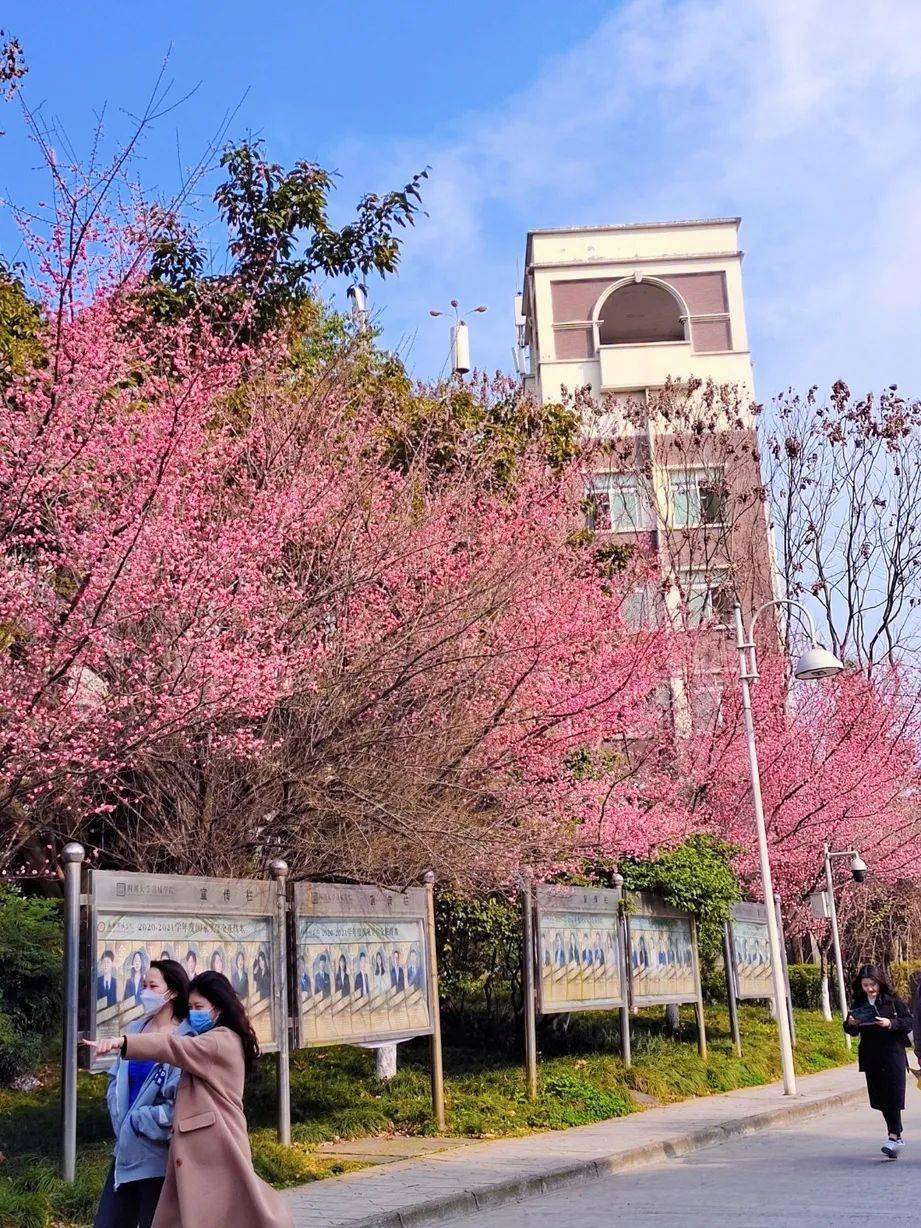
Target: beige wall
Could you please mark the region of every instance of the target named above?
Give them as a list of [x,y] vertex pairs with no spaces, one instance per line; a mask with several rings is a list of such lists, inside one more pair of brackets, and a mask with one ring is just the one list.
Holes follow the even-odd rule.
[[[536,390],[544,401],[558,399],[561,388],[572,390],[589,385],[596,394],[659,386],[669,378],[680,380],[693,376],[725,383],[736,383],[754,391],[742,289],[741,254],[738,245],[738,219],[721,221],[531,233],[528,240],[525,291],[526,330]],[[662,281],[680,294],[689,314],[686,343],[600,346],[591,322],[599,301],[611,285],[636,276]]]

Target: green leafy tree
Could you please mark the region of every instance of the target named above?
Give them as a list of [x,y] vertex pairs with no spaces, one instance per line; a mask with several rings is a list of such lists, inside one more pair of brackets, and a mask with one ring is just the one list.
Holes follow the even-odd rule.
[[7,265],[0,256],[0,389],[13,377],[30,367],[41,363],[43,318],[40,309],[27,295],[16,266]]
[[499,376],[493,378],[483,375],[466,383],[456,380],[430,387],[414,387],[397,360],[390,357],[368,370],[366,386],[373,391],[375,403],[380,405],[387,444],[386,457],[391,466],[405,471],[422,455],[431,474],[450,472],[476,455],[491,469],[493,486],[506,487],[514,478],[520,460],[527,453],[537,452],[551,468],[559,469],[570,463],[582,445],[582,425],[575,407],[557,404],[540,405],[516,381]]
[[697,834],[673,848],[664,851],[654,860],[625,859],[619,866],[627,890],[649,892],[659,894],[675,907],[690,912],[698,919],[701,956],[706,963],[711,963],[721,954],[723,926],[729,916],[732,905],[740,899],[739,881],[731,865],[737,851],[730,845],[708,834]]
[[436,937],[438,946],[439,984],[442,1007],[449,1033],[454,1030],[469,1043],[473,1031],[493,1040],[514,1027],[522,1012],[521,961],[522,924],[518,902],[504,895],[466,896],[441,891],[436,898]]
[[401,244],[397,231],[412,225],[421,207],[421,184],[428,170],[419,171],[401,190],[361,197],[353,220],[338,228],[329,223],[328,206],[335,177],[315,163],[300,161],[289,171],[266,159],[262,141],[245,141],[226,147],[220,162],[227,175],[213,197],[229,233],[230,268],[222,274],[206,274],[206,256],[192,229],[175,216],[155,212],[151,219],[159,236],[152,249],[151,278],[161,291],[156,305],[162,315],[178,315],[198,305],[213,319],[238,321],[244,306],[249,314],[248,338],[275,327],[283,315],[308,299],[315,275],[363,277],[392,274],[399,264]]
[[51,900],[24,897],[16,890],[0,885],[0,1084],[8,1082],[20,1072],[34,1068],[39,1059],[42,1047],[58,1022],[60,1007],[60,984],[63,950],[62,930],[59,905]]
[[11,101],[28,71],[19,40],[0,28],[0,96]]

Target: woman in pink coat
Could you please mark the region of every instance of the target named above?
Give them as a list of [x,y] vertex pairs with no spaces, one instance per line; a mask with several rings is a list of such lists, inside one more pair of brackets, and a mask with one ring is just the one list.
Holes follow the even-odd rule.
[[166,1175],[152,1228],[292,1228],[292,1219],[280,1196],[254,1173],[242,1098],[245,1078],[258,1054],[258,1043],[242,1004],[224,975],[208,970],[194,979],[189,990],[189,1022],[195,1034],[137,1033],[118,1039],[89,1042],[100,1055],[118,1048],[130,1060],[149,1060],[171,1064],[182,1071],[177,1095]]

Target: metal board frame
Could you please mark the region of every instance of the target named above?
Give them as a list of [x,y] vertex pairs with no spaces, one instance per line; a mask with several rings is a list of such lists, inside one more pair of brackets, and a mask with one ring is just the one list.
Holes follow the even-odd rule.
[[[732,962],[732,990],[737,1000],[742,1001],[774,1000],[773,980],[768,935],[767,908],[763,903],[743,902],[732,906],[730,919],[728,924]],[[761,965],[767,969],[765,985],[756,987],[744,986],[740,971],[737,940],[739,936],[739,926],[763,926],[763,940],[767,955],[767,964]]]
[[[271,1038],[259,1041],[262,1052],[277,1053],[285,1030],[282,1007],[282,988],[288,975],[277,925],[278,884],[271,880],[246,880],[94,870],[88,876],[86,941],[87,975],[86,981],[87,1021],[89,1035],[99,1035],[98,1000],[94,987],[97,974],[97,937],[106,918],[122,916],[147,916],[177,923],[178,929],[152,929],[149,942],[162,948],[198,940],[199,932],[181,926],[182,921],[218,922],[229,946],[233,941],[233,932],[242,922],[257,920],[267,923],[272,979],[270,997]],[[91,1062],[88,1068],[93,1072],[106,1071],[114,1059],[109,1058]]]
[[[696,935],[696,928],[691,914],[675,908],[659,897],[646,893],[630,893],[625,896],[626,906],[625,910],[627,937],[627,961],[631,990],[631,1004],[635,1007],[692,1003],[699,1004],[701,989],[699,963]],[[635,923],[636,917],[648,917],[661,920],[682,922],[687,928],[687,937],[690,945],[692,960],[692,986],[685,992],[670,994],[643,994],[637,992],[633,972],[633,947],[638,944],[637,933],[638,927]]]
[[[536,961],[536,982],[539,1010],[542,1015],[623,1008],[628,1004],[621,914],[622,888],[587,888],[558,885],[540,885],[534,891]],[[549,999],[545,983],[545,968],[552,968],[558,956],[554,948],[545,941],[545,931],[570,934],[592,933],[604,922],[603,932],[606,940],[603,947],[606,968],[613,953],[618,975],[618,990],[596,998],[577,997]],[[585,953],[578,943],[575,952],[567,950],[563,939],[564,968],[575,961],[581,970],[588,966],[594,967],[596,955],[594,947],[587,949],[592,960],[585,961]],[[596,922],[589,924],[589,918],[594,918]]]
[[[358,886],[296,882],[293,894],[293,958],[296,970],[293,983],[296,997],[293,1004],[298,1048],[344,1044],[359,1045],[408,1039],[417,1036],[434,1034],[438,1009],[437,968],[433,965],[434,933],[430,933],[430,913],[427,888],[411,888],[402,893],[368,885]],[[400,1026],[350,1031],[346,1034],[311,1038],[306,1035],[301,965],[304,944],[303,927],[305,923],[329,929],[328,941],[331,946],[394,945],[400,923],[418,924],[418,937],[414,943],[424,955],[423,969],[427,1020],[423,1026]],[[309,978],[313,974],[304,964],[304,971]],[[334,992],[330,985],[330,1002]]]

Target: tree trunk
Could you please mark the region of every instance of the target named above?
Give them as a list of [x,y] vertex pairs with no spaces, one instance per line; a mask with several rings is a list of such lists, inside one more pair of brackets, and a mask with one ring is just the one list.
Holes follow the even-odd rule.
[[820,983],[821,1007],[823,1018],[827,1021],[832,1021],[833,1017],[830,998],[828,978],[826,971],[823,969]]

